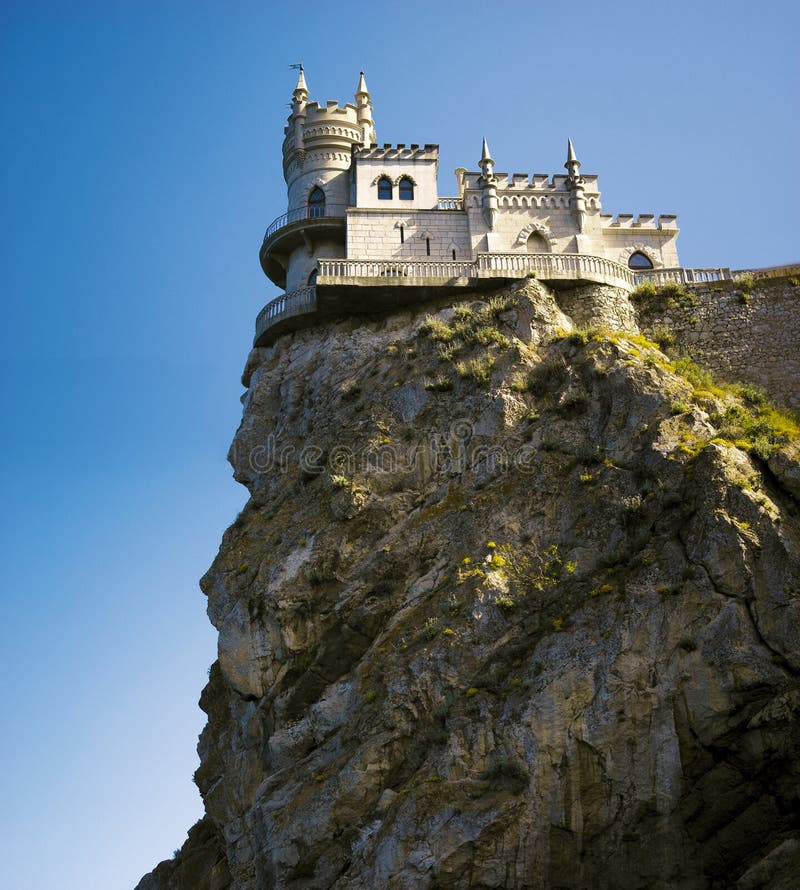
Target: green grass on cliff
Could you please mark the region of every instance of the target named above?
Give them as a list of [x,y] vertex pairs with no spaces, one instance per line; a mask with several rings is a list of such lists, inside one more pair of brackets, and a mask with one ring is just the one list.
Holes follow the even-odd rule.
[[[628,342],[631,353],[638,358],[641,354],[637,346],[652,352],[643,359],[646,365],[657,365],[682,377],[692,389],[691,402],[708,413],[709,419],[717,429],[716,441],[723,441],[746,450],[764,461],[782,445],[800,439],[800,419],[791,411],[773,404],[760,389],[754,385],[720,381],[711,372],[685,356],[670,360],[651,351],[660,351],[660,344],[649,340],[641,335],[605,331],[596,328],[559,333],[553,341],[565,340],[572,345],[580,346],[605,341],[617,344]],[[691,406],[682,400],[674,400],[672,404],[671,414],[687,414]]]

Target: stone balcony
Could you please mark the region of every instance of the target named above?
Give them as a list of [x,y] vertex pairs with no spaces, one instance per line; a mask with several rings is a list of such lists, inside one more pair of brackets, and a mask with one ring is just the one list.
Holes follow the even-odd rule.
[[346,223],[347,205],[326,205],[320,206],[304,206],[288,212],[275,219],[266,230],[259,255],[263,271],[272,282],[280,287],[285,287],[288,257],[293,249],[304,243],[311,251],[315,236],[328,235],[332,232],[339,233],[343,245]]
[[316,320],[341,314],[359,314],[384,311],[438,297],[446,290],[455,289],[479,291],[493,288],[503,283],[532,276],[553,286],[567,286],[580,282],[607,284],[630,292],[636,285],[635,276],[627,267],[605,258],[579,254],[478,254],[476,261],[379,260],[319,259],[316,287],[306,287],[280,296],[268,303],[258,314],[254,346],[268,346],[284,333],[306,326]]

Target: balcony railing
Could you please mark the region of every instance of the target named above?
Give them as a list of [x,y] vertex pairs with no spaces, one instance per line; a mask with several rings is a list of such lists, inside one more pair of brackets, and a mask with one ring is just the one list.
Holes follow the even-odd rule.
[[377,281],[389,279],[435,279],[442,281],[457,279],[502,278],[521,278],[531,273],[544,280],[586,280],[613,284],[632,291],[635,283],[633,274],[627,267],[606,258],[580,254],[478,254],[476,261],[376,260],[319,259],[319,278],[365,278]]
[[743,277],[750,277],[756,279],[764,279],[776,277],[789,277],[795,275],[800,275],[800,263],[781,266],[747,270],[732,270],[726,267],[702,268],[682,268],[682,267],[636,271],[633,276],[636,285],[649,282],[657,285],[669,283],[688,284],[698,284],[712,282],[737,280]]
[[777,277],[781,277],[800,276],[800,264],[789,264],[787,265],[750,270],[738,270],[731,272],[732,279],[736,280],[746,276],[750,276],[756,279],[761,279]]
[[625,266],[612,260],[597,256],[581,254],[568,254],[484,253],[477,256],[478,277],[504,276],[513,277],[522,277],[531,272],[543,280],[585,280],[609,283],[631,290],[634,285],[634,274]]
[[468,261],[387,260],[319,259],[319,277],[388,279],[395,278],[403,279],[418,278],[453,279],[475,277],[477,273],[475,264]]
[[637,285],[648,282],[655,284],[677,283],[681,284],[692,283],[702,283],[732,279],[731,269],[719,267],[720,268],[678,268],[635,271],[634,278]]
[[259,313],[256,320],[256,329],[255,338],[256,342],[267,330],[286,318],[314,312],[317,307],[315,286],[308,286],[280,296],[268,303]]
[[311,221],[329,218],[344,219],[348,208],[344,205],[336,205],[326,204],[306,206],[292,210],[276,218],[267,229],[264,236],[264,242],[279,230],[292,224],[307,220]]

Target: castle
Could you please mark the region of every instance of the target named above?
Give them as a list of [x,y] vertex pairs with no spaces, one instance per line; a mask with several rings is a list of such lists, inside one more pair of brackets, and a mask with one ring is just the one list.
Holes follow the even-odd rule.
[[371,97],[362,71],[352,104],[310,102],[304,71],[300,67],[283,144],[283,170],[288,189],[288,211],[269,225],[259,255],[264,274],[285,293],[266,305],[257,318],[255,346],[269,345],[280,334],[336,312],[374,311],[423,299],[449,287],[481,288],[532,275],[556,287],[583,282],[606,284],[630,291],[643,280],[707,280],[725,277],[725,270],[680,270],[676,243],[678,231],[675,215],[620,214],[615,217],[602,212],[597,175],[584,175],[570,140],[567,147],[566,174],[498,174],[485,139],[476,172],[457,169],[458,196],[440,197],[437,186],[438,145],[377,145]]

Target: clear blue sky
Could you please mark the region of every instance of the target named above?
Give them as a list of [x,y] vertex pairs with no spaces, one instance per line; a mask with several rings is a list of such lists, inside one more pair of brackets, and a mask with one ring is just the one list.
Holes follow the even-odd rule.
[[599,173],[606,212],[678,213],[684,265],[762,266],[798,261],[798,12],[791,2],[569,3],[379,3],[153,2],[3,2],[0,7],[0,89],[2,93],[2,419],[2,700],[0,837],[4,884],[10,890],[127,890],[180,843],[202,808],[193,784],[196,739],[205,719],[196,704],[216,643],[196,581],[211,563],[223,531],[245,502],[246,492],[233,482],[224,457],[239,417],[240,376],[258,309],[276,292],[259,271],[257,253],[264,227],[286,208],[279,146],[295,75],[287,65],[304,61],[312,99],[351,101],[361,66],[367,71],[380,142],[440,142],[440,194],[455,193],[454,167],[475,167],[484,134],[501,171],[561,172],[569,134],[588,173]]

